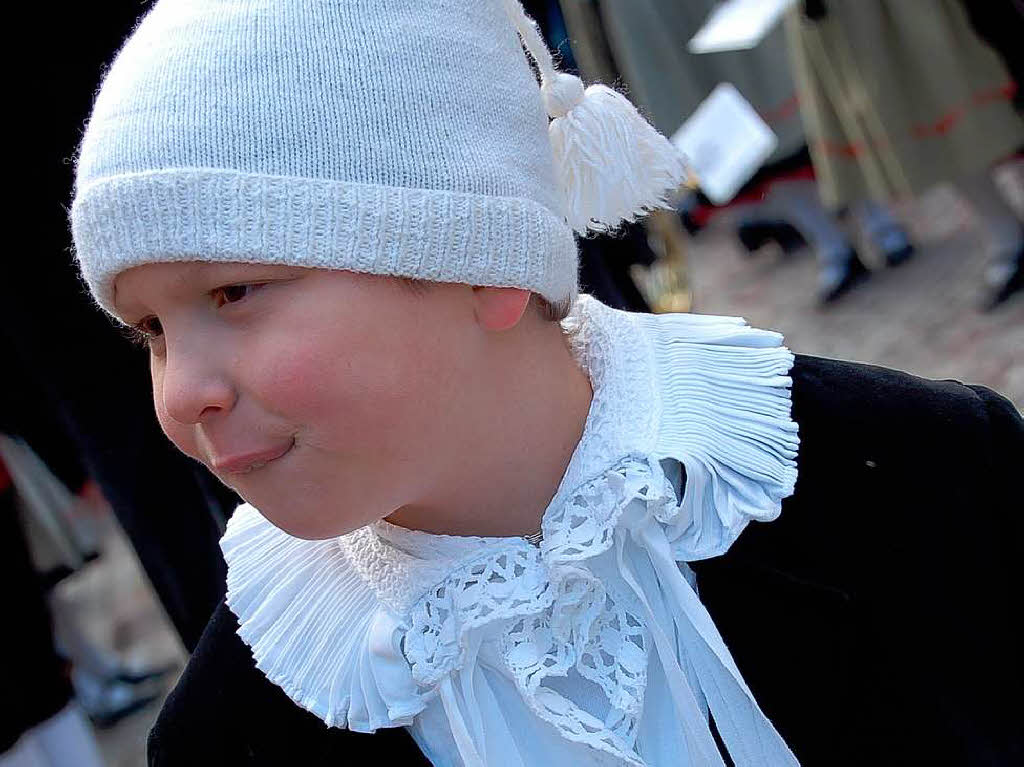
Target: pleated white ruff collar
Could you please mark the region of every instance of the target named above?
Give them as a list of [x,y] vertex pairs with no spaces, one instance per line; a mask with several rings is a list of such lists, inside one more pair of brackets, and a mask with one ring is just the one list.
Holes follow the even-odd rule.
[[227,604],[239,619],[239,635],[251,648],[259,669],[301,706],[331,725],[369,733],[381,727],[406,726],[435,764],[511,765],[579,763],[647,765],[724,765],[707,724],[710,712],[735,765],[796,765],[796,759],[757,705],[695,590],[694,572],[684,563],[724,553],[751,520],[773,521],[795,486],[798,430],[790,415],[791,356],[778,333],[751,328],[740,318],[680,314],[656,315],[621,312],[581,294],[565,324],[572,331],[573,353],[591,378],[594,394],[584,432],[542,521],[543,538],[538,547],[519,537],[444,536],[408,530],[381,520],[335,539],[308,542],[279,531],[249,505],[238,507],[221,542],[228,568]]

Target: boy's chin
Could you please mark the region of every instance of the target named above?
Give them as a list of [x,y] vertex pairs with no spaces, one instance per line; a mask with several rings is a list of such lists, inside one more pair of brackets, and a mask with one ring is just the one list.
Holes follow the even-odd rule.
[[307,540],[326,540],[349,533],[369,523],[365,521],[349,521],[332,518],[322,518],[315,512],[304,514],[293,506],[283,513],[278,513],[272,505],[265,508],[247,499],[246,500],[253,506],[273,525],[292,537]]

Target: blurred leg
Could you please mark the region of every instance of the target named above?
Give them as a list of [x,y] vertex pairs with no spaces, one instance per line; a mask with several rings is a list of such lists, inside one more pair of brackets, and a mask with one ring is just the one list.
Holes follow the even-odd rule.
[[887,264],[894,266],[904,262],[913,254],[913,247],[903,226],[892,214],[887,205],[870,200],[866,200],[856,206],[855,214],[866,236],[884,257]]
[[1024,286],[1021,281],[1022,256],[1024,256],[1024,225],[993,180],[991,173],[987,172],[961,182],[960,188],[971,204],[986,240],[987,260],[985,279],[988,295],[986,302],[989,307],[999,304]]
[[824,207],[812,182],[790,182],[773,185],[768,200],[779,216],[788,221],[798,230],[814,251],[818,264],[818,276],[819,298],[824,303],[838,298],[863,279],[868,274],[835,215]]

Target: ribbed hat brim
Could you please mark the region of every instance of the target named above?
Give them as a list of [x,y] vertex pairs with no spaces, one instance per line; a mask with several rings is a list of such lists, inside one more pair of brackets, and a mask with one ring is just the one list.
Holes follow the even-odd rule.
[[292,177],[278,177],[215,169],[172,169],[122,175],[97,181],[78,191],[71,212],[73,234],[84,276],[101,306],[114,315],[113,282],[119,272],[144,263],[192,261],[284,264],[413,277],[434,281],[494,285],[494,275],[501,275],[502,285],[527,288],[556,302],[577,295],[576,245],[569,229],[548,208],[528,199]]

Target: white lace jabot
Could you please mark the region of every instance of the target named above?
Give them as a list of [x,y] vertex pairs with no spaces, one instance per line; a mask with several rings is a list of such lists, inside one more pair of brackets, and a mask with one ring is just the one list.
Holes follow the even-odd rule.
[[300,705],[331,725],[366,732],[405,725],[435,765],[724,765],[707,722],[711,714],[736,767],[796,765],[796,759],[758,706],[696,592],[690,562],[725,552],[750,520],[772,521],[795,486],[798,432],[790,416],[791,355],[777,333],[750,328],[739,318],[676,314],[626,314],[582,294],[565,324],[572,333],[573,351],[595,389],[584,432],[542,521],[543,538],[537,547],[521,537],[443,536],[405,529],[382,520],[332,540],[308,541],[288,536],[246,504],[235,511],[221,543],[228,566],[228,602],[261,671]]

